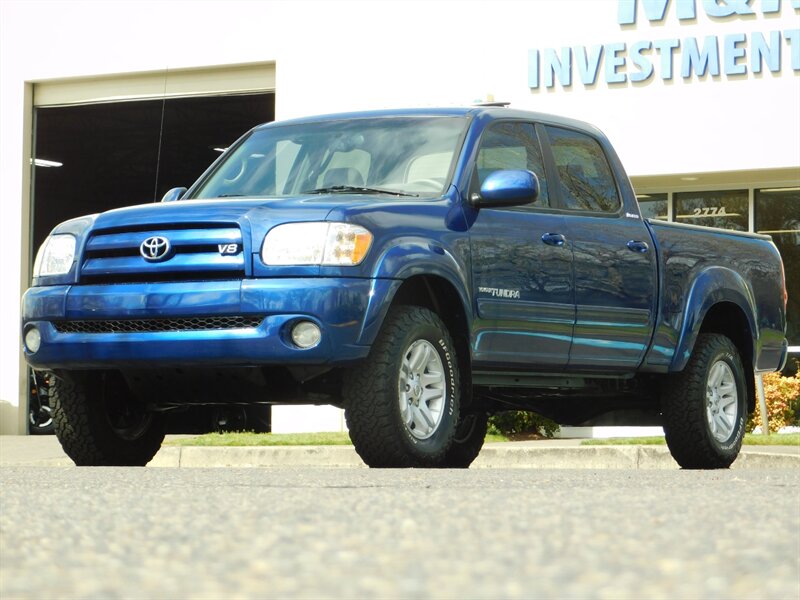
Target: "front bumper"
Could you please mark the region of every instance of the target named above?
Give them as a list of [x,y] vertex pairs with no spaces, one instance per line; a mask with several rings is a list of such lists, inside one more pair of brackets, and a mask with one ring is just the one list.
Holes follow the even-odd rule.
[[[332,365],[349,363],[365,357],[383,314],[381,301],[394,287],[394,280],[346,278],[276,278],[226,281],[100,285],[53,286],[30,288],[23,297],[22,336],[32,327],[39,329],[42,344],[34,354],[24,347],[25,358],[32,367],[39,369],[83,369],[225,365],[251,366],[275,364],[292,365]],[[132,331],[101,333],[66,333],[62,324],[80,321],[131,321],[215,316],[264,316],[256,327],[170,331]],[[315,322],[323,332],[319,345],[309,349],[298,348],[291,342],[290,329],[300,319]]]

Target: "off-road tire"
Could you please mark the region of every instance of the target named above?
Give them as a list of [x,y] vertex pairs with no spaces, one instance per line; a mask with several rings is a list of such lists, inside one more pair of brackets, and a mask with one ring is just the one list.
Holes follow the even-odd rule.
[[[112,426],[107,407],[111,393],[114,401],[137,402],[128,395],[120,375],[109,373],[82,373],[72,375],[67,378],[53,377],[51,399],[54,415],[55,433],[65,452],[78,466],[145,466],[158,452],[164,437],[164,419],[161,413],[149,413],[143,416],[138,430],[127,436]],[[137,410],[143,410],[142,406],[132,405]]]
[[[427,309],[413,306],[398,306],[391,308],[366,360],[345,373],[343,390],[346,420],[355,449],[368,466],[377,468],[442,467],[452,443],[458,421],[460,393],[458,366],[454,343],[444,324],[435,313]],[[401,417],[399,384],[402,364],[408,350],[418,340],[424,340],[434,347],[443,366],[445,377],[445,391],[441,419],[429,439],[418,439],[411,433]]]
[[484,412],[472,412],[463,415],[456,429],[452,444],[446,453],[442,466],[448,468],[468,468],[477,457],[482,449],[488,428],[488,415]]
[[[743,366],[737,349],[730,339],[720,334],[699,334],[692,354],[684,370],[671,376],[662,388],[661,405],[666,441],[673,457],[683,469],[727,469],[737,457],[742,445],[747,415],[747,389]],[[717,440],[712,433],[707,414],[707,388],[712,367],[722,360],[729,367],[735,381],[737,397],[736,413],[731,433],[724,441]]]

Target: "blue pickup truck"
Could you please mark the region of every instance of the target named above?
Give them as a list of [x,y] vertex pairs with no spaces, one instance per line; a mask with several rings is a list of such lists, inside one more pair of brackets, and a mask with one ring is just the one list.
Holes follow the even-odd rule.
[[467,467],[481,451],[489,414],[510,409],[535,411],[564,424],[580,424],[611,414],[618,423],[663,423],[671,453],[683,468],[726,468],[735,460],[742,443],[746,415],[754,408],[754,373],[780,369],[785,361],[786,286],[781,259],[769,237],[643,219],[630,183],[607,137],[587,123],[496,106],[342,114],[271,123],[254,128],[223,153],[190,189],[174,188],[159,203],[135,206],[70,220],[54,228],[35,260],[32,287],[23,295],[23,354],[32,368],[53,373],[52,399],[56,433],[67,454],[79,465],[145,465],[163,442],[165,413],[194,405],[280,403],[330,404],[344,408],[354,448],[370,467]]

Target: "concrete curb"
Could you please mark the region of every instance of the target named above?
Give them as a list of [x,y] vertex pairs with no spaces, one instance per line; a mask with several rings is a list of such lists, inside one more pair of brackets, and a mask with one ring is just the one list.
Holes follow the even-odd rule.
[[[472,468],[595,469],[678,469],[677,465],[670,456],[666,446],[580,446],[580,440],[539,440],[522,442],[487,443]],[[326,467],[367,468],[351,446],[272,446],[250,447],[203,447],[164,445],[148,466],[157,467],[211,468],[216,467]],[[55,436],[0,436],[0,467],[70,467],[74,464],[64,453]],[[745,446],[733,468],[787,469],[800,469],[800,446]]]
[[[678,469],[677,465],[665,447],[651,446],[505,447],[493,446],[484,448],[471,468],[601,469]],[[221,467],[355,467],[366,468],[351,446],[211,447],[165,446],[147,466],[154,467],[210,468]],[[744,449],[732,468],[800,468],[800,455],[749,451]]]

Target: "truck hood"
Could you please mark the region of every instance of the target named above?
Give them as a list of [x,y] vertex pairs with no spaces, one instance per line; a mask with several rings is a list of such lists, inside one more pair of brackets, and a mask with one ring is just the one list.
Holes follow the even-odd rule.
[[[134,227],[145,225],[223,223],[237,223],[244,229],[249,229],[249,222],[267,221],[274,223],[277,219],[286,222],[304,220],[323,220],[335,208],[347,203],[347,196],[306,196],[294,198],[251,199],[243,198],[230,199],[192,200],[140,205],[111,210],[97,216],[93,229],[100,230]],[[363,197],[358,201],[364,201]]]
[[[348,221],[357,215],[367,217],[371,214],[389,212],[412,213],[418,218],[424,215],[431,204],[431,199],[397,198],[385,195],[345,194],[331,194],[276,198],[249,198],[190,200],[140,205],[111,210],[96,216],[90,229],[95,233],[117,230],[135,230],[158,229],[174,227],[183,228],[190,226],[217,226],[237,224],[245,237],[258,241],[274,226],[281,223],[330,220],[339,221]],[[412,205],[418,208],[409,210]]]

